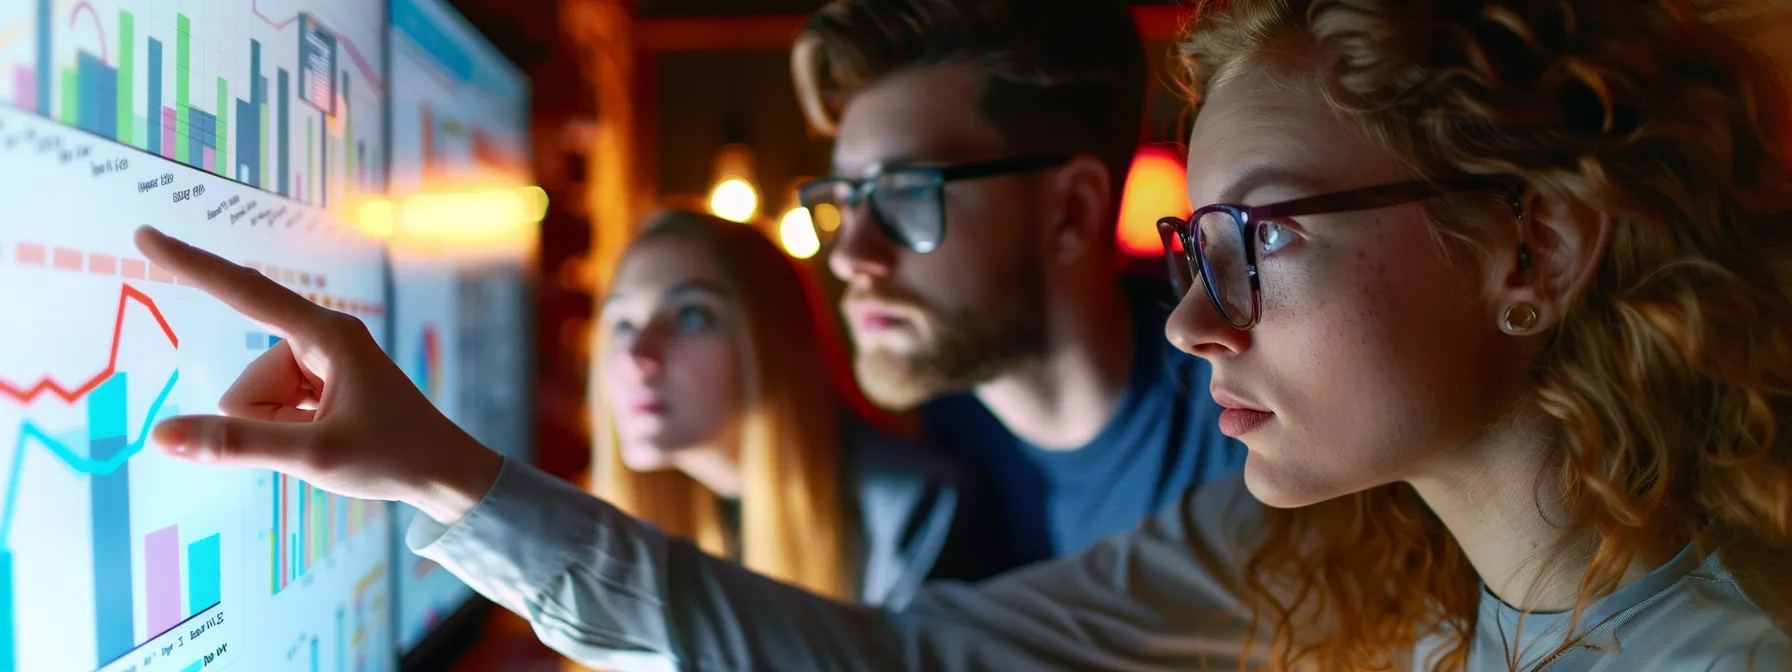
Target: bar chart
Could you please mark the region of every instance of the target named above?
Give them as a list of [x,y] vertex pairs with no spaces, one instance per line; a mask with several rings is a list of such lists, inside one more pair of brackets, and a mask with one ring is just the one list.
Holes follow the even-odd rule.
[[331,555],[351,537],[357,536],[365,529],[377,526],[385,508],[385,504],[333,495],[302,480],[282,474],[271,474],[270,479],[271,526],[266,532],[269,540],[270,564],[270,594],[277,594],[290,585],[303,579],[311,568]]
[[[250,185],[9,106],[0,104],[0,198],[15,216],[0,218],[0,315],[10,316],[0,328],[0,450],[0,504],[0,672],[201,672],[275,668],[298,635],[317,638],[322,670],[353,668],[358,628],[374,670],[385,664],[391,641],[387,620],[356,621],[356,581],[372,572],[388,577],[390,526],[384,507],[330,496],[309,484],[288,478],[279,528],[271,472],[214,468],[174,459],[156,450],[149,438],[156,421],[181,413],[217,413],[219,400],[240,372],[277,340],[237,313],[144,259],[131,244],[131,231],[144,222],[261,269],[300,269],[333,301],[372,306],[383,304],[381,248],[324,211],[278,198]],[[8,15],[20,3],[0,3],[0,55],[14,54],[22,37],[6,44]],[[161,8],[186,8],[180,0],[156,0],[156,10],[135,17],[138,40]],[[364,601],[385,609],[386,584],[366,586]],[[78,45],[113,63],[118,45]],[[76,23],[91,30],[89,11],[104,15],[107,8],[92,2]],[[289,573],[277,592],[272,586],[280,562]],[[377,310],[365,315],[375,333],[383,329]],[[190,17],[195,26],[214,17],[196,10]],[[231,227],[254,219],[277,226]],[[194,40],[193,60],[206,51]]]
[[288,0],[244,0],[223,5],[195,0],[84,0],[73,3],[21,0],[0,11],[0,99],[13,106],[198,169],[322,207],[342,211],[361,197],[383,191],[383,151],[380,135],[383,59],[377,17],[353,0],[296,4]]

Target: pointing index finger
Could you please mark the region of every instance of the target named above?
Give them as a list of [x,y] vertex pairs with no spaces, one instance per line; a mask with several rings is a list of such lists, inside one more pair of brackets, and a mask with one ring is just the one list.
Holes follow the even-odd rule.
[[168,236],[152,227],[145,226],[138,229],[135,236],[136,245],[150,261],[177,276],[182,282],[196,287],[218,299],[245,316],[287,336],[313,333],[325,314],[325,310],[257,272]]

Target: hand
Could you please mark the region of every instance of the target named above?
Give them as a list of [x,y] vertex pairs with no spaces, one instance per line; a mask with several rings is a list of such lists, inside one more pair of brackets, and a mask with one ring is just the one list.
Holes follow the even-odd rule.
[[144,227],[138,230],[135,243],[150,261],[263,325],[283,340],[254,360],[219,401],[223,416],[190,416],[167,419],[156,426],[150,439],[160,450],[174,457],[202,463],[271,469],[295,476],[336,494],[359,498],[404,501],[445,525],[457,522],[476,505],[496,479],[503,458],[481,445],[444,417],[391,361],[357,318],[318,306],[252,270]]

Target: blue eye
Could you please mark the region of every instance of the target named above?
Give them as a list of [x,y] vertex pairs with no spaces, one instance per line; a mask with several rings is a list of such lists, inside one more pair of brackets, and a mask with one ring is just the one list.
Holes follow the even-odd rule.
[[714,328],[717,321],[715,314],[707,308],[695,306],[688,306],[679,309],[675,314],[675,322],[679,331],[683,333],[700,333],[709,331]]
[[612,339],[621,342],[633,337],[639,329],[633,323],[627,320],[619,320],[611,324],[609,331]]
[[1273,252],[1294,239],[1293,233],[1283,226],[1272,221],[1263,221],[1256,225],[1256,241],[1259,255],[1266,255]]

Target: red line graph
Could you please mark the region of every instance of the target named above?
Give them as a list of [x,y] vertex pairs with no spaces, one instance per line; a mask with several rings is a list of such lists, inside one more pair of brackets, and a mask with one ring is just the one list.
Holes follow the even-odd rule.
[[[332,33],[344,47],[353,62],[362,75],[364,81],[373,87],[376,92],[383,92],[383,80],[352,41],[339,33]],[[252,0],[252,11],[255,16],[272,27],[276,30],[283,30],[297,21],[298,15],[281,20],[275,20],[263,13],[259,8],[259,0]]]
[[75,387],[70,388],[47,376],[28,387],[21,387],[0,379],[0,396],[8,397],[22,404],[28,404],[47,391],[68,403],[72,403],[80,399],[115,374],[125,315],[129,303],[135,301],[147,309],[157,322],[162,332],[172,346],[179,348],[178,338],[152,298],[127,284],[122,286],[118,302],[109,354],[105,368]]

